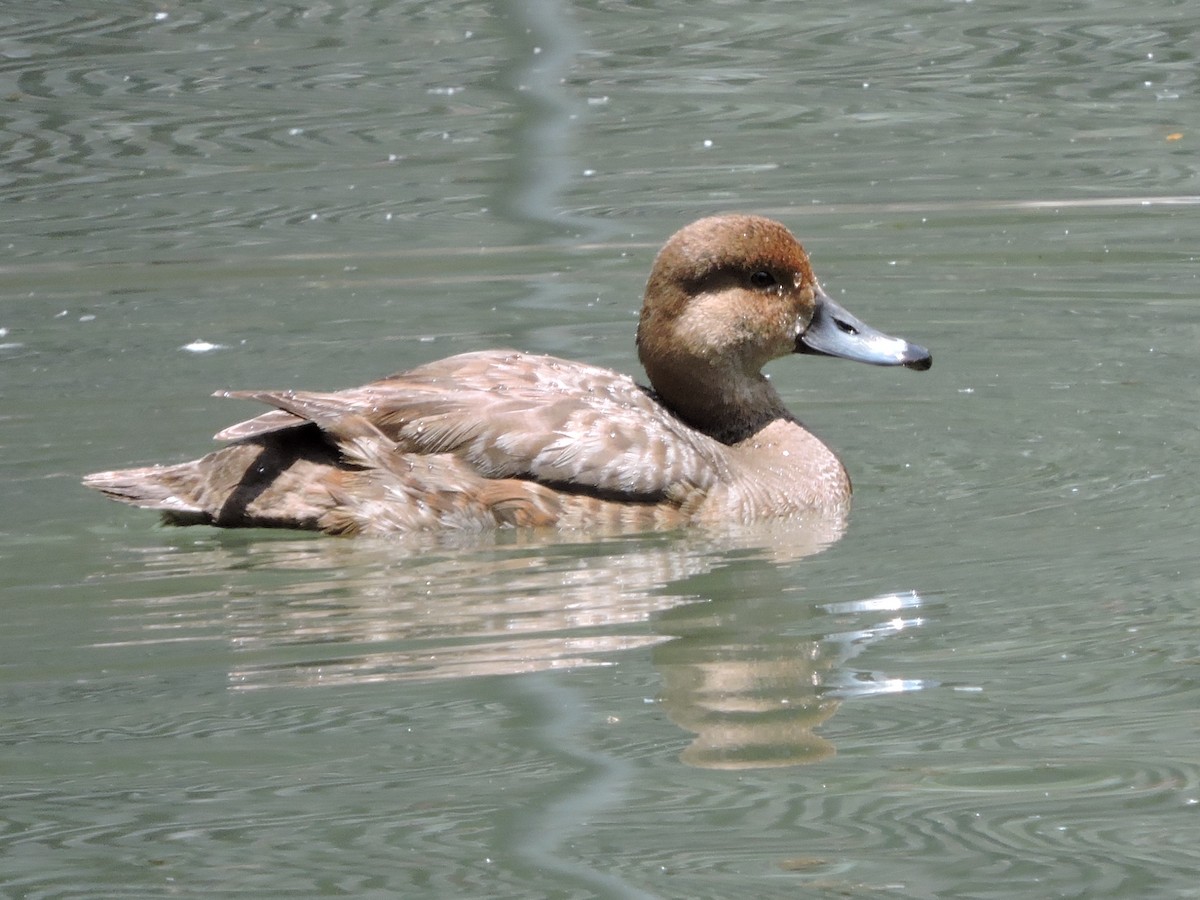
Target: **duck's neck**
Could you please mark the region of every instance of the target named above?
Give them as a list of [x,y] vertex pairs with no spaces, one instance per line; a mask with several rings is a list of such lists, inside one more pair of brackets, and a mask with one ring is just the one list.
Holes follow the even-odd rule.
[[732,376],[727,373],[700,373],[693,371],[680,378],[669,377],[666,373],[651,371],[648,366],[648,373],[661,401],[691,426],[726,444],[737,444],[757,433],[775,420],[795,421],[777,393],[761,373],[748,376],[742,373]]

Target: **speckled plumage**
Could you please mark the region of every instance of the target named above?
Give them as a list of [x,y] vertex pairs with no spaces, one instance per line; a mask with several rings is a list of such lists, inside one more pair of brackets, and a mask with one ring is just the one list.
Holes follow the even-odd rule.
[[[305,528],[334,533],[383,533],[423,529],[555,526],[566,528],[652,528],[695,522],[741,522],[818,513],[843,516],[849,505],[850,483],[837,456],[794,419],[759,370],[770,359],[796,352],[846,355],[870,362],[928,368],[929,354],[921,348],[873,332],[825,297],[802,249],[782,225],[759,216],[722,216],[699,220],[674,235],[658,255],[648,283],[638,334],[639,355],[655,389],[642,388],[627,376],[580,362],[503,350],[468,353],[430,363],[361,387],[336,392],[238,391],[221,395],[261,401],[276,409],[218,433],[229,445],[193,462],[89,474],[84,483],[122,502],[158,510],[172,523]],[[839,343],[865,334],[876,346],[844,352]]]

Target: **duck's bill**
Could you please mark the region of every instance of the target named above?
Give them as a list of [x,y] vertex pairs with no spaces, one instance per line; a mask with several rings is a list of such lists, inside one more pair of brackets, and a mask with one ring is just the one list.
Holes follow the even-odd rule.
[[921,346],[885,334],[867,325],[822,293],[818,295],[816,312],[807,330],[797,338],[796,352],[832,356],[876,365],[903,366],[917,370],[929,369],[933,361],[930,352]]

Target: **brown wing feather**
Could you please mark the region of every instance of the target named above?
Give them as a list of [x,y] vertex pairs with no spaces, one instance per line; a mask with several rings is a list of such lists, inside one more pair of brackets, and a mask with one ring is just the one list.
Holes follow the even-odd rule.
[[[304,424],[304,420],[283,410],[276,409],[253,418],[225,428],[213,436],[215,441],[237,441]],[[244,392],[218,391],[213,396],[226,397],[242,397]]]
[[526,478],[555,486],[574,485],[613,495],[673,497],[705,489],[718,480],[724,467],[724,446],[678,421],[629,378],[586,364],[507,351],[487,351],[448,358],[357,388],[338,392],[252,391],[225,392],[225,396],[257,400],[275,406],[276,410],[224,430],[218,437],[239,439],[312,421],[341,445],[368,425],[381,437],[393,442],[398,453],[451,454],[488,478]]

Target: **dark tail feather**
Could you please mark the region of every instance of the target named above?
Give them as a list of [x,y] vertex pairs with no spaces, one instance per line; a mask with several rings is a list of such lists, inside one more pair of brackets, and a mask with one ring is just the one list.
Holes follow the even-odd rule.
[[306,425],[266,434],[250,440],[236,442],[196,460],[168,466],[153,466],[96,473],[84,477],[83,484],[123,503],[160,512],[169,525],[210,524],[226,527],[279,527],[318,530],[332,503],[329,485],[336,482],[348,465],[315,425]]

